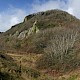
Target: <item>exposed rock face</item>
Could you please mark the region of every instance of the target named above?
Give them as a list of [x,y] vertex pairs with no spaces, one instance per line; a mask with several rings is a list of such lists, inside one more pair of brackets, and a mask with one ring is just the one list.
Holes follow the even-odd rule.
[[28,32],[26,29],[25,31],[21,32],[18,37],[19,39],[23,39],[27,37],[26,36]]
[[36,27],[37,21],[35,21],[32,28],[30,28],[28,32],[28,36],[30,36],[30,35],[38,32],[39,30],[37,26]]
[[35,14],[31,14],[27,16],[26,16],[24,20],[25,21],[29,20],[30,19],[35,16]]
[[20,34],[19,33],[17,30],[16,33],[13,35],[12,36],[16,38],[18,38],[16,37]]
[[37,26],[36,27],[37,21],[35,21],[33,25],[30,29],[23,31],[20,33],[17,31],[16,32],[14,35],[11,36],[19,39],[21,39],[28,38],[29,36],[38,32],[39,30]]
[[25,18],[24,21],[25,23],[27,20],[27,18]]

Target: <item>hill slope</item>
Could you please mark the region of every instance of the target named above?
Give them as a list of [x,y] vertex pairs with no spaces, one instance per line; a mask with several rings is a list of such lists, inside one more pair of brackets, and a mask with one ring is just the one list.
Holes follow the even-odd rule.
[[[80,79],[80,74],[79,76],[80,71],[80,69],[78,74],[77,71],[80,67],[80,20],[64,11],[58,10],[49,10],[51,11],[41,12],[37,13],[26,16],[23,22],[14,26],[12,26],[12,28],[5,32],[0,35],[0,50],[6,52],[7,54],[4,54],[0,53],[0,63],[4,62],[4,65],[8,64],[7,65],[8,69],[9,68],[9,64],[12,70],[18,67],[18,73],[19,78],[21,78],[20,75],[24,78],[25,76],[25,80],[28,76],[29,80],[33,80],[33,78],[36,80],[54,80],[52,79],[56,78],[56,80],[77,80],[78,76]],[[66,76],[62,76],[67,73],[68,73],[71,72],[71,75],[66,78]],[[77,74],[72,75],[72,71],[74,73],[76,72]],[[0,73],[2,76],[4,72],[0,72]],[[61,74],[61,79],[59,79],[59,77]],[[14,63],[16,65],[13,67]],[[16,78],[17,76],[14,75]],[[7,55],[8,53],[10,55]],[[15,62],[13,60],[14,58]],[[10,60],[11,58],[11,62]],[[1,67],[0,69],[2,69]],[[5,67],[4,69],[6,69]],[[11,74],[13,75],[13,73]],[[18,66],[17,65],[18,63]]]
[[35,13],[36,14],[31,14],[25,17],[24,21],[22,23],[12,26],[12,28],[6,32],[4,33],[7,34],[13,34],[17,32],[15,31],[19,31],[19,33],[25,30],[27,30],[32,27],[35,21],[37,20],[37,24],[35,25],[37,25],[39,29],[44,29],[52,27],[65,27],[78,26],[80,23],[80,21],[75,17],[64,11],[58,10],[50,10],[50,11]]
[[[22,23],[12,26],[11,29],[10,29],[2,34],[3,35],[5,36],[1,38],[0,37],[1,42],[1,46],[6,48],[6,46],[8,50],[8,47],[11,51],[11,49],[15,51],[15,48],[21,50],[22,48],[22,51],[30,51],[32,48],[33,52],[34,50],[36,47],[36,46],[33,48],[34,43],[36,44],[35,40],[31,42],[30,41],[34,39],[35,35],[37,35],[37,33],[39,33],[47,29],[53,28],[57,28],[57,29],[61,27],[64,28],[68,29],[73,28],[79,30],[80,20],[75,17],[64,11],[58,10],[48,10],[50,11],[35,13],[36,14],[31,14],[25,17],[24,21]],[[36,39],[38,40],[37,37]],[[4,47],[3,45],[4,43]]]

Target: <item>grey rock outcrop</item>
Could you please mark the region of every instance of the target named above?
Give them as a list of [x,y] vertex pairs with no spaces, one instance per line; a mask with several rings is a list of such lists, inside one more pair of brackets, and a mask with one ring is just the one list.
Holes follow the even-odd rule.
[[28,32],[26,29],[25,31],[21,32],[18,37],[19,39],[23,39],[27,37],[26,36]]

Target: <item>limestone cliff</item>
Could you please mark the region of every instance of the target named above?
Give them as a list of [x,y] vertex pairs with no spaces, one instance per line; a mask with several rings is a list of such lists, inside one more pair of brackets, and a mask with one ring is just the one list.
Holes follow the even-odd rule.
[[39,30],[36,24],[37,24],[37,21],[35,21],[32,27],[27,30],[25,30],[19,33],[17,30],[16,33],[12,35],[14,37],[20,39],[28,38],[29,36],[38,32],[39,32]]

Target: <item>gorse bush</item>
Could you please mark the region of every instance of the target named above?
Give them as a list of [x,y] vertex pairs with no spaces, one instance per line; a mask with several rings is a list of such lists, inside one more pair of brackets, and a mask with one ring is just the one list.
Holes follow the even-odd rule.
[[37,70],[31,68],[27,68],[26,71],[26,73],[28,77],[37,78],[40,76],[40,72]]
[[1,73],[0,71],[0,80],[15,80],[10,74],[6,73]]
[[[44,34],[44,38],[46,38],[45,36],[47,36],[47,38],[46,40],[48,41],[45,48],[44,47],[44,51],[45,55],[44,53],[43,56],[35,63],[37,63],[37,67],[42,68],[51,68],[53,69],[65,71],[66,70],[73,69],[79,66],[80,64],[77,52],[76,51],[74,45],[76,43],[78,34],[78,31],[73,29],[59,28],[61,29],[46,30],[45,34]],[[48,33],[49,37],[47,35]]]
[[18,75],[20,75],[18,71],[20,70],[20,67],[14,60],[11,56],[6,54],[2,52],[0,52],[0,80],[25,80],[20,78],[22,77]]

